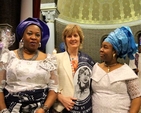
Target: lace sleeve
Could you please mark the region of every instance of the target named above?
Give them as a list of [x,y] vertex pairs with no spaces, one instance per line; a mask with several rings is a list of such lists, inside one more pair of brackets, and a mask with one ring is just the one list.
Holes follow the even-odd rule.
[[58,92],[58,81],[57,66],[57,61],[55,56],[50,54],[48,54],[47,58],[43,61],[40,62],[39,65],[48,72],[49,72],[50,76],[48,86],[50,91],[51,90],[55,90],[53,91]]
[[50,72],[51,75],[49,85],[49,89],[51,90],[55,90],[53,91],[58,92],[58,80],[57,71],[55,70]]
[[1,54],[0,59],[0,67],[1,71],[3,68],[5,70],[7,66],[8,62],[10,58],[10,54],[8,49],[4,49]]
[[137,97],[141,96],[141,90],[139,86],[139,80],[137,79],[133,79],[135,80],[128,80],[127,83],[128,92],[132,100],[133,99]]
[[55,90],[53,91],[58,92],[58,80],[57,67],[57,61],[55,55],[50,55],[50,61],[53,63],[54,67],[53,65],[50,72],[51,78],[50,76],[49,89],[51,90]]
[[9,55],[7,54],[9,54],[9,50],[5,49],[1,52],[0,57],[0,92],[3,92],[3,88],[5,87],[6,81],[6,70],[5,72],[8,62]]

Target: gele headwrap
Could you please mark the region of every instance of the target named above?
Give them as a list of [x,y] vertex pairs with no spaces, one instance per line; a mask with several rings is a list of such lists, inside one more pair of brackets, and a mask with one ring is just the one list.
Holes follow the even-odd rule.
[[105,40],[104,41],[104,42],[108,42],[112,44],[113,48],[116,50],[117,54],[118,57],[123,58],[125,59],[127,55],[129,59],[134,59],[134,55],[137,51],[137,46],[134,40],[134,37],[132,32],[130,28],[131,27],[126,26],[122,26],[124,27],[118,28],[109,34]]
[[20,42],[21,38],[22,40],[23,34],[25,30],[28,26],[33,24],[39,26],[42,32],[41,41],[41,49],[45,49],[45,47],[50,35],[50,32],[48,27],[46,23],[37,18],[30,18],[30,17],[26,19],[21,22],[20,23],[17,27],[16,30],[16,37],[18,42]]

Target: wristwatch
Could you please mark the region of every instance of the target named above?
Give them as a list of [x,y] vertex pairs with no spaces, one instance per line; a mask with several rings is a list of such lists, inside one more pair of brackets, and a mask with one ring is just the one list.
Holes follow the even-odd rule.
[[44,111],[45,113],[49,113],[49,109],[47,105],[42,105],[41,107]]

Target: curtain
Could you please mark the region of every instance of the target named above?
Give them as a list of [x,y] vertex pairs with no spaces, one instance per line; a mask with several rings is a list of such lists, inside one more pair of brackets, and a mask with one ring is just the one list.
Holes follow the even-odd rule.
[[41,0],[33,0],[33,17],[36,18],[40,18],[40,6]]

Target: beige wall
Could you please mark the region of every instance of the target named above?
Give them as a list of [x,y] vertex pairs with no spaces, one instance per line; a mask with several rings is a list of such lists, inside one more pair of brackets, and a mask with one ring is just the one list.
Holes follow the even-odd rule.
[[[103,27],[100,29],[93,29],[88,27],[86,28],[84,27],[82,28],[85,36],[84,41],[83,47],[82,51],[88,54],[96,61],[100,62],[99,51],[101,44],[102,37],[108,34],[115,29],[111,29],[107,28],[103,29],[105,27]],[[135,37],[136,43],[137,41],[136,33],[137,34],[140,30],[141,32],[141,26],[136,23],[134,23],[133,19],[137,20],[136,15],[140,14],[140,13],[137,8],[140,4],[137,2],[141,0],[134,1],[134,3],[130,2],[129,1],[128,4],[131,4],[136,7],[125,7],[130,9],[131,10],[121,11],[120,10],[124,10],[120,7],[122,6],[126,4],[127,4],[127,0],[126,3],[124,0],[123,4],[118,4],[120,3],[116,0],[111,0],[114,1],[110,7],[114,6],[113,7],[115,8],[109,8],[113,10],[113,12],[115,11],[119,11],[119,13],[112,13],[114,15],[109,15],[110,13],[103,13],[104,16],[93,16],[96,17],[105,17],[103,18],[104,20],[107,14],[110,16],[112,16],[108,19],[113,19],[111,17],[115,17],[116,21],[114,22],[119,24],[119,22],[122,27],[123,18],[120,17],[124,14],[119,14],[121,13],[127,13],[124,19],[125,19],[124,24],[129,21],[129,23],[127,24],[129,24],[131,20],[132,26],[131,28]],[[85,7],[83,8],[81,7],[81,10],[79,10],[80,8],[78,7],[73,7],[76,5],[81,6],[81,0],[77,0],[80,2],[79,4],[71,1],[69,0],[68,1],[64,0],[58,0],[58,9],[60,5],[60,13],[65,15],[62,16],[67,18],[66,21],[70,17],[70,18],[74,18],[78,15],[81,17],[81,13],[82,13],[83,16],[82,17],[84,17],[88,15],[88,11],[87,10],[83,10],[85,13],[77,11],[82,11],[82,9],[86,8]],[[59,51],[59,45],[62,41],[62,32],[66,25],[65,23],[62,23],[58,21],[55,21],[55,48],[56,46],[58,53]],[[41,0],[41,3],[50,3],[57,2],[57,0]],[[82,24],[84,20],[82,19],[78,20],[80,21],[76,21],[77,19],[76,17],[76,20],[70,19],[70,22],[78,23],[77,22]],[[116,26],[117,25],[113,23],[112,24],[113,20],[107,20],[105,24],[111,24],[111,26],[114,25]],[[96,5],[92,4],[95,5],[90,7],[88,8],[94,9]],[[114,4],[119,5],[116,10]],[[115,14],[118,14],[118,19],[121,21],[117,21],[117,17]],[[86,1],[86,3],[82,3],[84,4],[86,4],[90,2],[91,1]],[[135,13],[131,15],[131,11],[137,13]],[[128,63],[128,59],[126,59],[125,62]],[[73,11],[78,14],[71,14],[73,13]],[[93,26],[94,24],[90,23],[88,25],[92,25]],[[94,0],[92,3],[97,1],[98,0]],[[122,62],[124,62],[124,60],[119,60]],[[86,25],[87,26],[87,23],[83,23]],[[69,4],[67,5],[63,6],[65,5],[63,4]],[[106,5],[103,5],[103,9],[104,7]],[[72,7],[74,8],[73,10],[72,12]],[[130,15],[132,17],[129,19]],[[62,8],[66,8],[65,10]],[[97,10],[93,10],[95,11],[97,12]],[[99,14],[101,14],[100,13],[96,13]],[[101,21],[103,20],[101,19],[100,19]],[[109,12],[109,9],[107,9],[108,10]],[[103,11],[105,10],[100,10]],[[130,12],[125,12],[128,11]],[[118,8],[119,10],[117,10]],[[90,9],[89,11],[91,11]],[[99,9],[98,11],[100,11]],[[93,14],[95,14],[94,12]],[[94,20],[93,18],[92,20]],[[89,22],[91,22],[90,20]],[[116,28],[115,26],[114,28]],[[85,5],[82,5],[83,6]]]
[[[88,29],[82,28],[85,36],[84,41],[83,47],[82,51],[88,54],[96,61],[100,62],[99,51],[101,45],[101,41],[103,36],[108,34],[115,29]],[[57,21],[56,20],[55,26],[56,30],[55,33],[56,37],[55,35],[56,39],[55,38],[56,43],[55,46],[57,49],[59,53],[59,45],[62,41],[62,32],[64,28],[66,25],[61,23]],[[139,25],[135,26],[132,26],[131,28],[133,32],[134,36],[135,34],[135,37],[137,32],[141,30],[141,26]],[[128,63],[128,59],[126,59],[125,62]],[[135,38],[136,42],[137,41],[137,37],[136,36]],[[119,60],[122,62],[124,62],[124,60]]]

